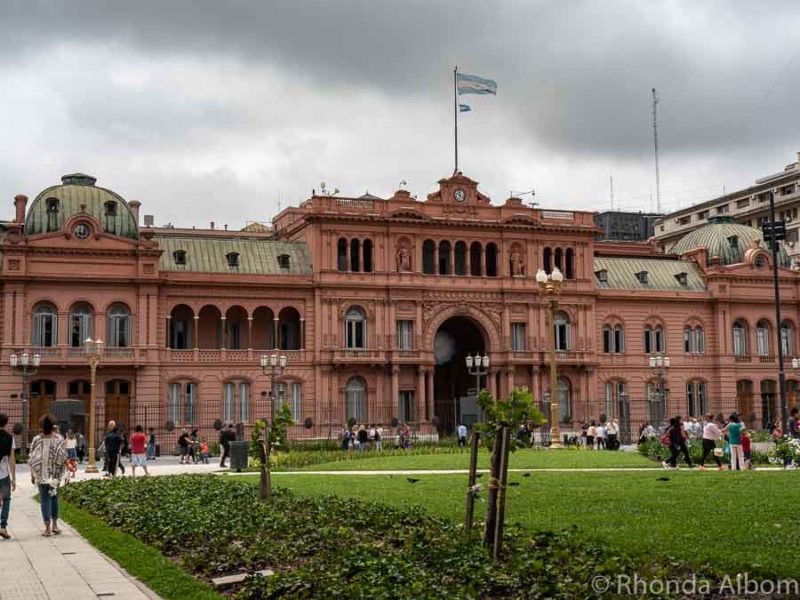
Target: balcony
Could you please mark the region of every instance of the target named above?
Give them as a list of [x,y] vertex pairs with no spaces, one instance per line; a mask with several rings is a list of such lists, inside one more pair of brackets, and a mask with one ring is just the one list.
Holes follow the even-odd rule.
[[306,350],[283,350],[261,349],[165,349],[164,359],[171,362],[214,363],[236,364],[250,363],[258,366],[261,354],[271,354],[286,355],[289,364],[307,361]]
[[748,364],[752,362],[752,357],[749,355],[735,355],[734,358],[734,362],[737,363],[748,363]]
[[353,349],[335,349],[333,359],[335,362],[347,364],[383,364],[385,361],[383,350]]
[[[75,364],[86,364],[85,348],[81,347],[33,347],[30,352],[40,354],[42,365],[50,365],[57,363],[66,365]],[[144,350],[132,347],[105,347],[101,361],[103,363],[121,364],[138,362],[144,358]]]
[[772,364],[776,363],[776,357],[774,356],[759,356],[759,363],[762,364]]

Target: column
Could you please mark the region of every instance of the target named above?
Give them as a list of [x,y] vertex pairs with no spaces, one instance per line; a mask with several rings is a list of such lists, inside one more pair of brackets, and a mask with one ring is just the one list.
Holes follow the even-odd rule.
[[481,277],[486,275],[485,267],[486,261],[486,247],[482,243],[481,247],[480,260],[479,266],[480,264],[479,273]]
[[399,389],[399,380],[400,366],[393,366],[391,370],[391,398],[388,407],[398,407]]
[[227,348],[226,331],[226,316],[222,316],[220,320],[220,326],[222,337],[220,348],[224,350]]
[[490,369],[487,377],[488,381],[487,380],[489,392],[491,393],[492,397],[496,399],[498,394],[497,383],[496,370]]
[[300,351],[305,350],[305,329],[306,331],[305,323],[305,319],[301,318],[300,321],[300,334],[299,347]]
[[434,393],[434,370],[432,369],[426,372],[427,385],[426,398],[426,420],[431,421],[434,411],[435,400]]
[[439,252],[439,243],[435,241],[434,252],[434,267],[433,274],[438,275],[440,272],[439,259],[440,261]]
[[426,410],[425,412],[426,400],[426,370],[419,366],[417,374],[416,397],[416,412],[415,417],[417,422],[421,422],[425,420]]
[[167,315],[165,319],[166,323],[166,333],[165,348],[169,350],[171,343],[171,315]]
[[515,381],[515,368],[512,366],[507,369],[507,382],[508,394],[510,395],[511,391],[513,391],[515,384],[514,379]]
[[248,341],[247,350],[253,350],[253,316],[248,316]]
[[280,343],[278,338],[279,334],[279,319],[276,317],[274,317],[273,322],[273,349],[276,350],[280,348]]
[[350,241],[348,238],[346,241],[346,263],[344,271],[349,272],[351,269],[352,262],[351,261],[351,246]]
[[199,315],[195,315],[193,318],[193,347],[196,351],[199,347]]
[[465,275],[470,277],[471,273],[471,252],[469,243],[467,244],[465,255]]

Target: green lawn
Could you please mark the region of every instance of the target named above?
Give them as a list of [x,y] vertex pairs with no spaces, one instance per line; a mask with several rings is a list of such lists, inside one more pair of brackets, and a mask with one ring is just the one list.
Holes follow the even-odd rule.
[[[509,481],[520,485],[509,488],[507,520],[535,530],[554,530],[577,526],[579,534],[648,560],[653,554],[673,556],[695,565],[708,563],[731,574],[740,571],[794,577],[800,576],[800,553],[795,551],[800,527],[800,473],[795,471],[751,472],[658,471],[648,472],[535,472],[526,477],[520,473],[511,474]],[[434,513],[459,520],[463,518],[466,475],[416,475],[417,483],[411,483],[404,475],[308,475],[275,473],[275,486],[286,487],[299,494],[332,494],[370,499],[393,505],[419,504]],[[585,452],[588,461],[605,460],[607,454],[634,459],[635,455]],[[535,466],[535,456],[528,458],[516,456],[518,463]],[[481,519],[486,508],[482,501],[475,512]],[[478,481],[486,482],[487,474]]]
[[[510,469],[532,469],[551,468],[555,469],[600,468],[659,467],[655,463],[636,452],[594,451],[570,449],[559,450],[525,449],[512,453],[510,461]],[[469,465],[469,450],[462,453],[448,454],[413,454],[406,456],[382,456],[378,453],[373,453],[373,457],[338,461],[312,465],[301,469],[314,471],[371,470],[388,470],[467,469]],[[482,450],[479,459],[479,468],[489,468],[489,451]]]

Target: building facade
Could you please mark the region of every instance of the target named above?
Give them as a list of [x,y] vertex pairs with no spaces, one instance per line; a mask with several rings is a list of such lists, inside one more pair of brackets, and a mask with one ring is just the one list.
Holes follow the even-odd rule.
[[[185,427],[212,439],[223,422],[241,423],[245,430],[280,404],[289,404],[296,422],[292,437],[335,437],[347,420],[385,425],[406,421],[423,434],[451,433],[457,421],[475,419],[473,392],[479,385],[500,396],[517,386],[528,386],[539,403],[549,398],[547,304],[534,282],[537,270],[561,270],[565,278],[552,328],[557,351],[559,414],[567,431],[603,414],[620,418],[628,439],[644,421],[660,422],[668,415],[740,410],[755,427],[778,416],[776,344],[780,338],[787,361],[797,354],[800,305],[799,277],[780,254],[783,320],[776,324],[771,292],[771,259],[757,230],[717,219],[691,234],[677,254],[665,255],[652,245],[598,241],[592,213],[527,207],[516,197],[494,205],[473,180],[459,173],[438,182],[438,188],[421,201],[400,189],[390,198],[315,196],[275,216],[272,229],[261,225],[240,231],[140,226],[139,205],[97,185],[93,177],[74,173],[29,199],[15,196],[16,218],[4,224],[0,243],[2,300],[0,409],[31,429],[45,410],[82,429],[91,392],[83,341],[90,337],[106,340],[94,394],[99,424],[109,420],[152,427],[167,448]],[[11,354],[39,354],[42,364],[24,379],[9,364]],[[272,382],[259,365],[261,355],[286,355],[288,367]],[[489,374],[478,381],[467,372],[464,357],[478,353],[490,357]],[[661,375],[648,366],[651,355],[668,355],[671,367]],[[790,374],[790,403],[799,384]]]
[[650,213],[619,211],[610,210],[595,213],[594,220],[599,230],[598,239],[616,241],[645,241],[653,237],[655,231],[654,227],[657,220],[661,219],[664,215],[657,213]]
[[768,175],[756,180],[753,186],[718,197],[666,215],[655,223],[654,238],[668,253],[676,243],[688,233],[705,225],[714,217],[731,217],[741,224],[760,229],[762,221],[769,220],[769,196],[771,192],[774,196],[776,220],[786,222],[786,240],[785,247],[793,264],[800,260],[800,246],[798,242],[800,227],[798,212],[800,205],[800,152],[797,161],[786,166],[783,171]]

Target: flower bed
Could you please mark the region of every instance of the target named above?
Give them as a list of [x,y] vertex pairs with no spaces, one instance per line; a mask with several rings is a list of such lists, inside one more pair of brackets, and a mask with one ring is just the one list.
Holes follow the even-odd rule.
[[671,561],[651,561],[647,566],[588,543],[571,533],[533,534],[511,527],[505,545],[507,560],[494,566],[477,539],[465,540],[458,523],[431,516],[418,508],[394,509],[380,504],[333,497],[296,497],[279,489],[270,502],[259,502],[255,487],[247,482],[212,476],[183,476],[83,482],[63,489],[63,500],[159,549],[197,577],[206,579],[271,568],[276,574],[269,577],[253,576],[228,591],[236,600],[258,600],[268,598],[436,598],[597,597],[590,587],[593,577],[637,572],[662,577],[686,571]]

